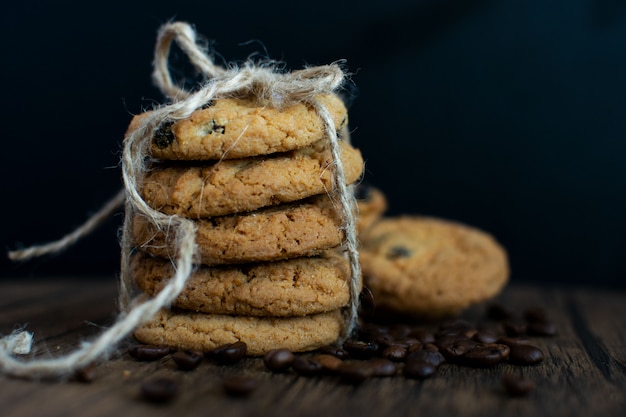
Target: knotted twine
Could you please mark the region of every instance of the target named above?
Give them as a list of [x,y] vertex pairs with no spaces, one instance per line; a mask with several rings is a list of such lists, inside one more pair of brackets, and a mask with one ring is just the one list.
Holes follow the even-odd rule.
[[[352,334],[357,322],[361,272],[359,263],[355,219],[356,205],[352,189],[346,185],[335,124],[328,110],[315,99],[316,95],[333,93],[340,88],[346,76],[338,63],[285,73],[278,72],[275,65],[247,62],[240,68],[234,65],[229,68],[218,67],[197,43],[195,31],[189,24],[182,22],[167,23],[160,28],[156,42],[153,78],[154,82],[171,102],[152,111],[137,128],[125,136],[121,163],[124,189],[106,204],[82,226],[58,241],[8,253],[12,260],[23,260],[63,250],[90,232],[124,202],[125,214],[121,244],[121,265],[118,306],[120,311],[115,323],[91,342],[83,342],[80,348],[65,356],[24,361],[16,359],[12,354],[29,352],[32,334],[23,330],[0,339],[0,372],[25,377],[47,377],[66,376],[98,360],[108,358],[115,346],[138,326],[151,319],[161,308],[169,306],[182,291],[194,268],[192,261],[197,248],[195,240],[196,228],[192,221],[176,215],[167,215],[149,207],[140,195],[139,190],[146,172],[151,140],[156,130],[164,123],[188,118],[192,112],[215,99],[226,97],[254,97],[270,106],[281,108],[299,102],[307,103],[314,109],[322,121],[332,157],[333,189],[337,194],[345,232],[345,247],[351,270],[350,291],[350,304],[347,309],[344,338]],[[176,257],[173,261],[175,273],[157,295],[147,300],[131,299],[130,253],[132,248],[131,233],[131,222],[135,212],[147,216],[160,230],[175,230]],[[173,82],[168,69],[168,56],[173,40],[184,51],[192,64],[208,80],[196,91],[184,91]]]

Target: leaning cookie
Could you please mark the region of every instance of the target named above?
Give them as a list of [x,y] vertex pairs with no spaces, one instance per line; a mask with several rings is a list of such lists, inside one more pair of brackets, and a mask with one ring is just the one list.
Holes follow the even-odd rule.
[[[232,159],[287,151],[307,146],[323,138],[325,134],[324,124],[312,105],[305,103],[296,103],[281,109],[265,105],[252,98],[224,98],[213,101],[209,105],[192,113],[190,117],[176,122],[162,124],[154,135],[151,149],[152,157],[171,160],[195,160]],[[317,101],[327,109],[333,120],[338,132],[347,125],[347,110],[342,100],[337,95],[328,94],[316,96]],[[126,134],[132,133],[150,112],[134,116]]]
[[[173,302],[173,306],[197,312],[224,314],[258,316],[300,316],[330,311],[345,306],[349,301],[349,289],[350,267],[345,257],[335,251],[329,251],[319,256],[298,258],[283,261],[216,267],[199,267],[191,275],[184,289]],[[163,289],[175,272],[170,261],[138,252],[131,259],[131,273],[136,284],[143,292],[153,296]]]
[[[141,191],[142,196],[148,205],[167,214],[175,214],[191,218],[209,217],[254,210],[262,207],[299,200],[314,195],[325,193],[333,189],[332,168],[333,161],[326,141],[319,141],[312,146],[282,153],[259,157],[225,160],[216,163],[190,166],[178,165],[163,167],[156,166],[147,173]],[[360,152],[345,142],[339,142],[346,183],[354,183],[363,171],[363,160]]]
[[434,218],[410,216],[387,218],[379,221],[361,238],[362,244],[360,255],[365,283],[372,291],[377,306],[405,314],[425,316],[437,316],[454,315],[471,305],[488,299],[499,293],[508,280],[509,270],[506,252],[492,236],[480,230],[461,224]]
[[151,320],[136,329],[134,335],[142,343],[162,345],[179,350],[188,350],[209,351],[222,345],[241,341],[247,344],[247,353],[252,356],[263,355],[271,350],[283,348],[296,352],[310,351],[334,343],[342,333],[343,321],[340,310],[306,316],[277,318],[273,317],[255,317],[205,314],[181,311],[160,310]]
[[[207,265],[213,265],[269,261],[313,255],[341,244],[343,240],[342,219],[333,204],[333,200],[326,193],[306,199],[245,213],[203,219],[193,220],[197,229],[196,240],[199,256],[195,262]],[[135,245],[147,252],[166,258],[177,256],[173,244],[176,238],[174,231],[160,230],[144,216],[136,215],[133,222],[133,234]]]

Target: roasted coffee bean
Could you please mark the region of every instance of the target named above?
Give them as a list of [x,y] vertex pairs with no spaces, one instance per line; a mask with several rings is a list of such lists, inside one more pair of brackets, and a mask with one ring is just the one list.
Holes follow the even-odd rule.
[[544,355],[542,350],[537,347],[530,345],[519,344],[517,345],[510,346],[509,361],[514,364],[521,365],[534,365],[539,363],[544,360]]
[[509,348],[504,345],[484,344],[471,348],[462,356],[461,361],[463,365],[475,367],[489,367],[494,366],[500,363],[505,359],[509,352],[508,351]]
[[406,361],[407,362],[413,361],[418,362],[424,362],[429,364],[437,368],[446,361],[445,357],[441,353],[437,351],[421,350],[417,350],[407,354]]
[[487,317],[493,320],[499,321],[512,319],[514,316],[513,312],[509,309],[502,305],[497,303],[495,303],[488,306],[487,311]]
[[[422,345],[422,350],[435,352],[439,352],[439,348],[435,344],[429,343]],[[412,347],[408,350],[410,351],[414,350],[412,348],[414,347]]]
[[435,342],[435,338],[434,334],[423,329],[412,329],[410,333],[406,336],[411,337],[417,339],[423,345],[431,343],[431,344]]
[[535,386],[534,382],[528,378],[510,374],[507,374],[502,377],[502,383],[507,394],[511,396],[523,396],[527,395],[534,390]]
[[339,366],[344,362],[335,356],[326,354],[319,354],[311,357],[311,360],[316,361],[320,364],[325,371],[332,373],[336,371]]
[[234,343],[222,345],[217,347],[207,355],[216,361],[221,364],[234,364],[244,359],[247,353],[247,346],[245,342],[238,341]]
[[171,401],[177,394],[179,390],[179,384],[175,379],[162,377],[160,378],[154,378],[144,381],[141,386],[141,395],[147,400],[152,402],[163,403]]
[[407,348],[399,345],[391,345],[383,350],[381,355],[382,357],[395,362],[401,362],[406,358],[407,354]]
[[320,374],[324,369],[321,363],[309,357],[298,356],[293,360],[292,368],[298,373],[304,376],[311,376]]
[[374,375],[374,369],[366,363],[362,361],[347,361],[342,363],[337,367],[336,371],[343,381],[353,384],[359,384],[363,382],[369,378]]
[[407,361],[403,369],[403,375],[408,378],[419,379],[424,379],[431,376],[436,373],[437,368],[430,363],[416,360]]
[[343,349],[347,351],[352,358],[361,359],[365,359],[369,358],[373,356],[377,353],[379,349],[379,345],[374,342],[368,342],[354,339],[350,339],[345,341],[343,345]]
[[74,374],[74,379],[79,382],[88,383],[93,382],[97,375],[97,367],[94,363],[87,366],[78,370]]
[[474,340],[481,343],[494,343],[499,339],[499,335],[495,332],[487,331],[479,331],[471,338]]
[[528,308],[524,310],[523,315],[524,319],[529,323],[538,322],[544,322],[548,321],[548,316],[546,310],[540,307],[531,307],[533,308]]
[[445,321],[440,324],[438,332],[443,332],[443,334],[453,334],[448,332],[456,332],[456,334],[460,334],[465,332],[474,328],[472,324],[466,320],[460,319],[451,319]]
[[277,372],[282,372],[287,370],[292,364],[295,358],[294,354],[290,351],[286,349],[274,349],[266,353],[263,359],[266,367],[272,371]]
[[372,372],[372,376],[377,377],[385,377],[392,376],[396,374],[398,368],[396,364],[391,361],[387,359],[381,358],[374,358],[365,362],[367,366],[371,368]]
[[403,324],[397,324],[390,327],[390,334],[396,339],[402,339],[408,337],[412,329],[410,326]]
[[446,336],[441,336],[437,337],[434,343],[439,349],[440,350],[442,350],[447,347],[452,345],[458,341],[461,340],[466,339],[468,338],[462,337],[458,335],[444,335]]
[[527,345],[531,344],[530,340],[526,339],[527,338],[509,337],[502,337],[504,338],[499,338],[496,342],[496,343],[505,345],[510,347],[518,345]]
[[259,383],[257,379],[250,376],[240,375],[230,375],[224,377],[222,381],[222,386],[227,395],[240,397],[250,395],[257,387]]
[[196,351],[179,351],[172,354],[172,358],[175,363],[179,369],[187,371],[195,369],[198,367],[204,356],[202,352]]
[[128,350],[130,355],[134,358],[141,361],[152,361],[160,359],[167,355],[170,351],[169,347],[164,346],[152,345],[137,345],[131,346]]
[[344,359],[348,358],[349,355],[347,351],[340,347],[336,346],[326,346],[319,349],[319,352],[323,354],[327,354],[335,356],[340,359]]
[[446,359],[447,361],[454,362],[459,358],[463,356],[471,349],[479,345],[479,343],[473,340],[469,339],[460,339],[449,345],[446,345],[440,348],[440,351]]
[[511,321],[507,321],[504,325],[505,331],[508,336],[513,337],[521,336],[527,334],[527,330],[528,326],[526,322]]
[[529,335],[540,336],[544,337],[547,336],[554,336],[556,333],[556,328],[552,322],[546,321],[536,321],[528,323],[527,331]]

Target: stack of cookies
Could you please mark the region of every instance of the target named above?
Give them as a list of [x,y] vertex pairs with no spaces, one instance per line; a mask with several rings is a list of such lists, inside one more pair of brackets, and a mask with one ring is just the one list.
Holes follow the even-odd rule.
[[[168,215],[177,215],[193,220],[197,226],[195,268],[185,288],[169,309],[162,310],[150,321],[136,329],[135,338],[145,343],[167,345],[175,349],[210,350],[221,345],[244,341],[250,355],[260,355],[276,347],[297,351],[312,350],[334,342],[343,330],[342,308],[349,303],[350,266],[340,248],[344,239],[343,222],[333,195],[333,163],[322,121],[312,107],[300,103],[281,109],[272,108],[251,98],[225,98],[213,101],[184,120],[162,125],[155,133],[152,144],[152,162],[140,191],[147,205]],[[133,220],[133,240],[137,249],[131,260],[131,271],[137,288],[151,297],[159,292],[175,273],[171,260],[176,257],[174,231],[159,230],[146,218],[136,214]],[[355,182],[362,174],[363,162],[360,152],[344,140],[340,140],[341,156],[347,184]],[[322,95],[317,98],[330,112],[339,131],[347,126],[347,111],[341,99],[335,95]],[[145,117],[145,113],[134,118],[128,130],[134,130]]]

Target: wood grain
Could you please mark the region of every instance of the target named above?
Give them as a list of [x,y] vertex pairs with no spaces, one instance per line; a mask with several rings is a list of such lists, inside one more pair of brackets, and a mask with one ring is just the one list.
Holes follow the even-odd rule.
[[[115,415],[152,416],[184,414],[190,415],[249,416],[413,416],[436,415],[475,416],[498,415],[533,416],[624,416],[626,410],[626,293],[599,289],[537,287],[512,284],[497,299],[517,313],[530,306],[543,306],[558,327],[558,335],[550,338],[533,338],[535,344],[544,350],[547,359],[540,365],[525,367],[503,364],[487,369],[477,369],[448,364],[443,365],[434,376],[423,381],[411,380],[401,376],[371,379],[358,386],[348,385],[331,376],[305,378],[291,372],[276,374],[269,372],[259,358],[251,358],[233,366],[219,366],[205,361],[193,372],[178,371],[169,356],[156,362],[138,362],[129,357],[125,349],[132,340],[125,342],[113,358],[97,365],[97,379],[90,383],[71,381],[33,381],[1,376],[0,405],[1,416],[110,416]],[[93,337],[115,317],[116,284],[114,280],[51,279],[23,282],[13,280],[0,281],[0,332],[5,334],[22,324],[36,334],[35,356],[55,355],[72,350],[81,341]],[[139,389],[142,382],[157,376],[174,377],[181,383],[182,391],[172,403],[158,406],[142,400]],[[249,398],[230,398],[221,389],[221,378],[232,373],[252,375],[262,382]],[[537,387],[528,397],[512,398],[506,395],[501,385],[501,376],[510,371],[533,379]],[[483,318],[484,306],[478,306],[466,312],[466,319],[476,322]]]

